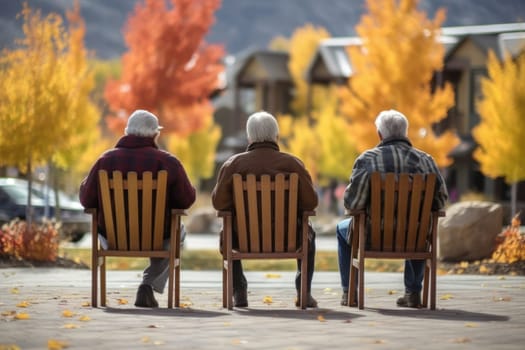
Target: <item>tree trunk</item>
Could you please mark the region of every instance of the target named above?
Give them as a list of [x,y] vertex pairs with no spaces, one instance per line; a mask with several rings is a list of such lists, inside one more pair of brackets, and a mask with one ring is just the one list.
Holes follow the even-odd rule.
[[32,167],[31,156],[28,157],[27,166],[27,175],[26,175],[28,183],[28,194],[26,210],[26,222],[29,230],[31,229],[33,216],[32,197]]
[[517,211],[517,196],[518,182],[515,182],[511,184],[511,218],[512,218],[516,215]]

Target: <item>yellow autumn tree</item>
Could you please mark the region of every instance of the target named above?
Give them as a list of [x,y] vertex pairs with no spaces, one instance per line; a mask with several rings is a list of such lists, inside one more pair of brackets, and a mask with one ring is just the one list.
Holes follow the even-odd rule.
[[302,160],[316,182],[321,185],[326,185],[327,180],[334,179],[347,180],[349,171],[348,163],[353,161],[355,150],[346,122],[338,112],[338,103],[337,90],[332,87],[315,85],[311,86],[311,100],[308,102],[308,84],[305,75],[321,41],[331,35],[323,28],[316,28],[310,24],[295,30],[289,41],[290,55],[288,67],[294,84],[294,95],[290,107],[293,115],[284,115],[278,116],[281,132],[282,148],[287,151],[297,156]]
[[492,178],[503,177],[508,184],[512,185],[511,196],[512,212],[513,216],[516,211],[517,189],[517,183],[525,180],[525,152],[523,146],[525,135],[525,53],[514,60],[508,54],[501,63],[494,53],[490,51],[487,65],[488,77],[481,82],[482,98],[478,101],[477,106],[481,121],[472,131],[473,135],[479,146],[474,152],[474,157],[480,164],[482,173]]
[[454,103],[453,91],[449,84],[432,90],[431,81],[434,73],[442,69],[444,54],[444,47],[439,41],[440,27],[445,18],[445,11],[440,9],[432,20],[428,19],[425,13],[417,9],[418,0],[366,0],[367,11],[355,29],[362,40],[362,45],[348,48],[354,73],[350,78],[346,88],[341,91],[341,112],[348,118],[357,147],[360,152],[375,146],[378,142],[376,131],[373,123],[379,111],[387,109],[397,109],[406,115],[410,123],[409,136],[414,146],[430,153],[441,167],[450,164],[449,153],[460,141],[451,130],[437,136],[431,127],[444,118]]
[[16,166],[30,174],[33,167],[51,160],[56,164],[63,167],[70,166],[77,155],[82,152],[92,138],[92,131],[96,126],[98,114],[96,109],[89,99],[89,94],[92,87],[92,78],[86,65],[85,58],[86,54],[82,44],[83,36],[83,25],[79,18],[78,2],[72,14],[73,24],[71,32],[67,32],[61,17],[56,14],[50,14],[43,19],[39,11],[33,11],[25,4],[21,14],[24,20],[23,27],[24,38],[18,40],[16,49],[4,51],[0,59],[0,80],[2,87],[0,91],[0,164]]
[[168,148],[184,165],[186,171],[192,183],[197,184],[200,179],[207,179],[213,176],[215,168],[215,151],[221,136],[221,131],[220,127],[213,123],[213,119],[209,113],[208,116],[203,122],[203,127],[185,137],[181,137],[181,135],[173,134],[169,135],[168,142]]

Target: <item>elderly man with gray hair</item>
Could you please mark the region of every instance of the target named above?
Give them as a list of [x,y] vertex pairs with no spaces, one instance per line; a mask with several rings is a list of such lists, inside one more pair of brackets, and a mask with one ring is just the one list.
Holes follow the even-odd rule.
[[[212,193],[212,202],[215,210],[230,210],[234,207],[233,194],[233,182],[232,175],[236,173],[243,175],[250,173],[257,176],[263,174],[275,175],[279,173],[298,173],[299,179],[299,207],[303,210],[313,210],[317,207],[318,199],[311,177],[301,160],[294,156],[280,151],[278,144],[279,129],[276,119],[270,114],[266,112],[258,112],[251,115],[247,120],[246,129],[248,141],[247,151],[232,156],[224,163],[219,171],[217,182]],[[233,261],[233,294],[235,307],[248,307],[247,292],[247,281],[243,273],[241,261]],[[307,286],[308,296],[307,307],[317,307],[317,302],[311,295],[311,285],[314,267],[315,247],[315,233],[310,226],[309,231],[308,271]],[[297,294],[296,306],[300,305],[299,295],[301,274],[299,261],[298,270],[295,282]]]
[[[86,208],[97,208],[101,202],[98,190],[98,170],[105,170],[111,172],[117,170],[124,173],[134,171],[140,174],[147,171],[155,173],[161,170],[168,170],[168,193],[166,210],[173,209],[188,209],[194,202],[196,198],[195,190],[191,183],[181,162],[173,155],[166,151],[158,149],[157,140],[162,128],[158,123],[157,116],[145,110],[137,110],[132,113],[127,122],[124,136],[120,138],[115,147],[103,153],[93,166],[88,175],[81,183],[79,196],[81,204]],[[149,266],[144,270],[142,282],[138,289],[135,306],[142,307],[158,307],[153,291],[162,293],[167,282],[169,271],[169,260],[162,258],[151,258]],[[99,237],[103,247],[105,239],[103,211],[100,210],[97,218]],[[164,246],[169,247],[170,222],[168,219],[164,235]]]
[[[375,148],[365,151],[355,161],[350,178],[350,182],[345,191],[344,198],[344,206],[348,209],[367,209],[369,198],[369,180],[371,172],[416,173],[437,173],[437,181],[433,204],[433,209],[441,209],[445,205],[448,195],[445,183],[433,158],[428,154],[413,147],[408,138],[408,120],[403,114],[395,110],[387,110],[380,112],[375,121],[376,128],[380,142]],[[424,275],[424,260],[405,260],[404,276],[405,294],[396,301],[398,306],[418,308],[421,303],[420,293],[422,289],[422,282]],[[338,223],[336,230],[336,234],[338,242],[338,254],[341,283],[343,290],[341,305],[347,305],[348,297],[350,262],[350,236],[351,219],[346,219]]]

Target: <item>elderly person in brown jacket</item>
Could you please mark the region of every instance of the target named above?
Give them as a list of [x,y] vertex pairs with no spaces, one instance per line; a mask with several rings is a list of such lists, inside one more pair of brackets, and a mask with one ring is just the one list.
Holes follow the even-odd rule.
[[[299,191],[298,198],[300,210],[314,210],[318,203],[318,198],[310,176],[302,161],[292,155],[281,152],[277,143],[279,131],[276,119],[270,114],[266,112],[258,112],[251,115],[247,120],[246,129],[249,146],[246,151],[232,156],[224,163],[219,171],[217,182],[212,193],[212,202],[215,210],[231,210],[233,206],[233,183],[232,174],[237,173],[244,175],[249,173],[257,175],[266,174],[289,173],[296,172],[299,176]],[[241,261],[233,261],[233,294],[235,307],[247,307],[247,281],[243,273]],[[317,307],[317,302],[311,295],[311,285],[314,267],[315,247],[315,232],[309,226],[309,252],[307,272],[308,307]],[[298,260],[298,269],[295,282],[297,294],[296,305],[299,306],[300,274],[300,264]]]

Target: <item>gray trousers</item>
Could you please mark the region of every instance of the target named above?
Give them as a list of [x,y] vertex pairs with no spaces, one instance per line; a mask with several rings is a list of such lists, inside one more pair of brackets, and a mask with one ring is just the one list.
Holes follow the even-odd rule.
[[[152,286],[153,290],[158,293],[163,293],[169,276],[169,258],[150,258],[150,263],[143,272],[142,284],[146,284]],[[99,235],[99,240],[103,249],[107,249],[107,242],[104,236]],[[185,239],[186,233],[183,224],[181,227],[181,249]],[[170,238],[163,240],[163,248],[167,251],[170,247]]]

